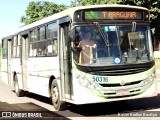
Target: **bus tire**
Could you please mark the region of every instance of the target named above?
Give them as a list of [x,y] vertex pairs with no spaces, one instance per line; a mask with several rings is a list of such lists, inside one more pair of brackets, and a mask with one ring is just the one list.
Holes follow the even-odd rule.
[[52,81],[51,90],[51,97],[52,103],[55,109],[59,111],[66,109],[66,104],[63,100],[62,102],[60,98],[60,93],[57,81],[55,80]]
[[20,89],[19,90],[19,85],[17,75],[15,75],[14,78],[14,88],[15,92],[18,97],[23,97],[24,95],[24,91]]

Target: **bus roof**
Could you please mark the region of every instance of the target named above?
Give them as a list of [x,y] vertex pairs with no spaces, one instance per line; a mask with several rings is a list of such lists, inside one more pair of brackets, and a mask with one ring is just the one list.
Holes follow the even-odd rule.
[[18,29],[17,29],[14,31],[7,33],[4,34],[2,38],[4,38],[12,35],[17,34],[23,31],[33,28],[46,23],[59,19],[60,18],[64,18],[62,17],[68,16],[72,17],[74,12],[78,10],[80,10],[92,8],[101,8],[105,7],[109,8],[113,7],[113,8],[115,7],[119,8],[117,7],[131,8],[135,9],[148,10],[147,8],[136,6],[127,5],[113,4],[105,4],[107,5],[103,4],[105,5],[95,5],[85,6],[81,6],[69,8],[65,10],[58,13],[52,15],[48,17],[44,18],[40,20],[25,26],[23,26]]

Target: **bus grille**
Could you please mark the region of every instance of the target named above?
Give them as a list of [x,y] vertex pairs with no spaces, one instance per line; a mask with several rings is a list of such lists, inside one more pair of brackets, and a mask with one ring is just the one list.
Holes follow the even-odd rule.
[[137,94],[128,95],[122,96],[110,96],[105,98],[109,99],[113,99],[116,98],[114,99],[119,98],[123,98],[135,96],[141,94],[139,93]]
[[129,68],[122,69],[115,69],[102,71],[90,72],[91,74],[95,75],[110,76],[116,76],[123,75],[134,74],[146,71],[147,69],[148,71],[148,69],[144,67],[145,68],[136,68],[128,69]]
[[[122,85],[119,84],[121,83],[117,84],[98,84],[104,87],[117,87],[122,86]],[[136,81],[128,83],[125,83],[125,85],[123,85],[124,86],[132,85],[139,84],[142,80],[138,81]]]

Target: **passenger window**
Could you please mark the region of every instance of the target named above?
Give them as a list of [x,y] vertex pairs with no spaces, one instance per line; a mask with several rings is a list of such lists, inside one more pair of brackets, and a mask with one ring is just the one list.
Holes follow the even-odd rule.
[[50,23],[47,27],[47,38],[49,39],[46,39],[45,34],[46,34],[45,27],[42,27],[38,29],[38,40],[35,33],[36,30],[35,30],[31,32],[30,47],[30,51],[29,55],[32,57],[47,56],[56,56],[58,52],[57,41],[57,29],[54,28],[56,28],[55,25],[57,24],[53,23],[51,25]]
[[34,30],[30,32],[31,36],[30,38],[30,42],[34,42],[37,41],[37,30],[35,28]]
[[58,53],[58,49],[57,40],[49,40],[48,42],[47,51],[47,55],[50,56],[56,56]]
[[12,58],[16,58],[16,52],[17,40],[17,36],[14,36],[13,40],[12,41]]
[[18,37],[17,46],[17,57],[21,57],[21,44],[20,35],[16,36]]
[[6,39],[4,40],[2,40],[2,58],[5,59],[7,58],[7,44],[8,40]]
[[38,34],[38,40],[44,40],[46,38],[45,35],[46,31],[45,27],[41,27],[40,29],[39,27]]
[[52,23],[48,25],[47,28],[47,39],[50,38],[57,38],[57,32],[58,28],[56,23]]

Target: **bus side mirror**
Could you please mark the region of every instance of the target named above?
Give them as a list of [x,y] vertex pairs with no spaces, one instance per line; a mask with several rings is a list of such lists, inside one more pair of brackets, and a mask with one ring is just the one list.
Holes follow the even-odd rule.
[[69,38],[71,41],[75,41],[76,39],[76,31],[74,26],[72,29],[71,27],[69,34]]

